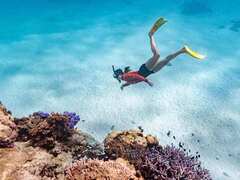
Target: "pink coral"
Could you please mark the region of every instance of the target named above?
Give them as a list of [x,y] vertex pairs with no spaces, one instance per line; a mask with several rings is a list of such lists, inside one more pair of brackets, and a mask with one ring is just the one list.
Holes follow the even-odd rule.
[[60,156],[55,157],[43,149],[36,147],[38,148],[29,147],[27,143],[16,143],[15,148],[8,148],[0,149],[0,179],[25,180],[37,180],[41,179],[50,180],[64,180],[64,169],[71,164],[72,160],[71,155],[63,152]]
[[110,160],[108,161],[96,160],[98,159],[90,160],[83,159],[79,161],[78,161],[72,165],[72,167],[67,170],[66,173],[67,180],[91,180],[95,179],[102,180],[106,179],[119,180],[138,180],[143,178],[137,176],[135,169],[122,159],[118,159],[115,161]]

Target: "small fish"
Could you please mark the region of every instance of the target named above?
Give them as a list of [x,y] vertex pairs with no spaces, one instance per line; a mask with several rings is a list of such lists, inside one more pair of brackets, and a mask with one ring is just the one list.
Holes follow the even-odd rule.
[[173,139],[176,139],[175,135],[174,137],[173,135]]
[[111,127],[111,130],[114,130],[115,126],[113,124]]
[[135,121],[131,121],[132,124],[136,124]]
[[169,137],[171,132],[170,129],[167,133],[168,138]]
[[140,126],[138,126],[138,128],[142,133],[144,131],[142,127]]
[[225,172],[223,172],[223,175],[229,177],[229,175]]
[[182,148],[183,148],[183,146],[181,142],[179,142],[179,147]]

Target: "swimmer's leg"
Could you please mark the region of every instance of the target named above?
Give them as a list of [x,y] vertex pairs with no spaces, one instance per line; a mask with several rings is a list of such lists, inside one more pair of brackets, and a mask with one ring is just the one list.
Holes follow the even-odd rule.
[[152,70],[153,72],[157,72],[170,62],[170,61],[174,59],[181,54],[186,53],[186,52],[185,48],[183,48],[178,51],[172,54],[171,54],[164,59],[160,61],[157,62],[157,63]]
[[145,64],[146,68],[151,71],[152,71],[153,68],[157,62],[160,57],[160,55],[159,51],[156,46],[155,40],[153,36],[156,31],[163,25],[168,21],[162,17],[160,17],[154,24],[152,28],[150,30],[149,35],[148,33],[150,40],[150,44],[153,55]]
[[155,65],[159,59],[160,58],[160,54],[159,51],[156,46],[155,40],[152,33],[150,31],[149,35],[150,41],[151,50],[153,54],[153,55],[145,64],[146,67],[151,71],[152,71]]

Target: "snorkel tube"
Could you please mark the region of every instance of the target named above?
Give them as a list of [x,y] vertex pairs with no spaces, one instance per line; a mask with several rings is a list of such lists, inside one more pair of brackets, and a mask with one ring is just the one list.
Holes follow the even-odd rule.
[[113,76],[114,78],[118,80],[119,83],[121,83],[121,78],[120,80],[119,75],[123,74],[122,70],[120,69],[115,70],[114,64],[113,66],[112,64]]

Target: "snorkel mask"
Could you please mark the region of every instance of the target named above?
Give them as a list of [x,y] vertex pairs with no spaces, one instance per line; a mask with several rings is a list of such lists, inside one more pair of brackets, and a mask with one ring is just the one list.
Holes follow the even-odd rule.
[[120,69],[115,70],[114,64],[113,66],[112,64],[113,76],[114,78],[118,80],[119,83],[121,83],[121,80],[119,76],[123,74],[123,71]]

